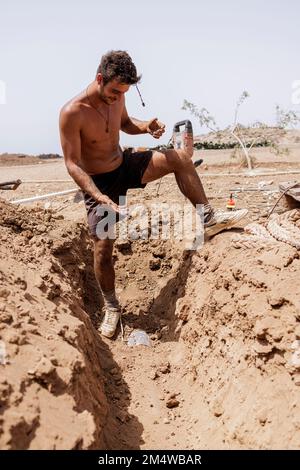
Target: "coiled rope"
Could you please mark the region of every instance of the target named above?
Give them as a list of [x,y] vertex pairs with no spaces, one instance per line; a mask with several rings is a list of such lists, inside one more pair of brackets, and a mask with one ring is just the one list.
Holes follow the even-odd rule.
[[266,223],[265,226],[257,223],[249,223],[244,229],[244,235],[234,235],[231,240],[232,245],[236,248],[248,249],[273,245],[279,242],[287,243],[300,251],[300,209],[294,209],[281,214],[272,214]]

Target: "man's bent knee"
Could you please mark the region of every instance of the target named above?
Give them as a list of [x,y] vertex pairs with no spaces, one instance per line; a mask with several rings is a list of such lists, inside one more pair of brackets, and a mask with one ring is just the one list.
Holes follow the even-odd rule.
[[193,163],[191,159],[192,157],[192,153],[191,155],[187,152],[184,150],[177,150],[177,158],[174,159],[174,171],[178,171],[187,167],[188,166],[193,166]]
[[145,171],[142,179],[142,183],[148,183],[164,176],[170,173],[173,173],[184,169],[186,166],[191,164],[192,152],[191,154],[185,150],[181,149],[176,150],[174,149],[166,149],[168,150],[156,151],[154,152],[152,158],[147,167]]

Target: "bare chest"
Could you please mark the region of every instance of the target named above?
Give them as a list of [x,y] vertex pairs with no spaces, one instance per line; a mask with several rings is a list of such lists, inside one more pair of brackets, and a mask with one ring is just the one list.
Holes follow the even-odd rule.
[[119,142],[119,133],[121,126],[121,122],[122,110],[121,106],[113,105],[106,110],[100,113],[96,110],[92,108],[86,108],[84,112],[84,117],[82,125],[81,134],[82,143],[88,146],[95,146],[102,145],[108,146],[113,145]]

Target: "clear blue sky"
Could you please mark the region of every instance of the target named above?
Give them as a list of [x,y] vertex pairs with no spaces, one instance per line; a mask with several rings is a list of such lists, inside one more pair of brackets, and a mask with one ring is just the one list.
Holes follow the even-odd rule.
[[[300,36],[300,0],[238,0],[181,0],[153,0],[146,2],[139,0],[83,0],[53,0],[49,1],[25,0],[0,0],[0,80],[6,83],[6,104],[0,104],[0,152],[49,153],[61,153],[58,131],[58,115],[60,107],[93,80],[101,55],[111,49],[123,49],[129,52],[143,76],[140,88],[147,107],[142,108],[134,87],[127,93],[127,107],[129,114],[140,119],[158,117],[167,124],[167,134],[160,142],[166,143],[171,134],[173,122],[189,117],[181,108],[184,98],[209,109],[221,127],[229,124],[233,117],[236,100],[245,88],[251,96],[241,108],[240,121],[246,124],[258,120],[274,123],[276,102],[286,108],[298,108],[291,104],[292,82],[300,78],[299,54]],[[156,145],[157,141],[148,136],[127,136],[121,132],[121,144]],[[200,133],[199,125],[193,120],[195,133]]]

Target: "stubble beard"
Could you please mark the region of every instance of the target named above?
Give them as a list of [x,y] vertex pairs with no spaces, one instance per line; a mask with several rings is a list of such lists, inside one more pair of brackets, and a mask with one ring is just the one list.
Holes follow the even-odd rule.
[[99,91],[98,92],[99,99],[106,104],[109,105],[113,104],[114,101],[111,100],[105,96],[104,89],[100,87]]

